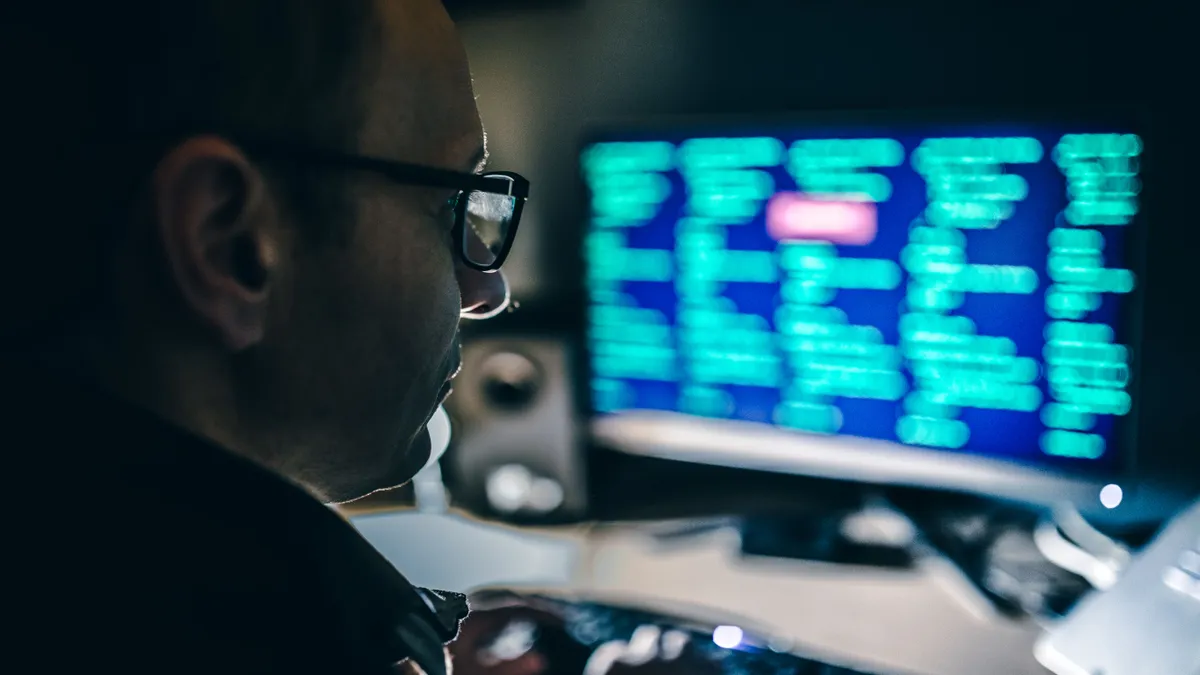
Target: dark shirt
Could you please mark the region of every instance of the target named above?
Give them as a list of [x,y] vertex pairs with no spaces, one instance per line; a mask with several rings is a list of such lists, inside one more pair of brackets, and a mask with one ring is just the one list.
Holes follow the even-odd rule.
[[454,637],[467,608],[463,596],[416,589],[334,511],[271,472],[78,381],[33,366],[0,366],[8,401],[0,402],[4,453],[3,479],[8,495],[2,552],[0,609],[8,619],[0,649],[0,672],[45,672],[194,673],[392,673],[396,663],[408,657],[430,675],[445,674],[442,645]]

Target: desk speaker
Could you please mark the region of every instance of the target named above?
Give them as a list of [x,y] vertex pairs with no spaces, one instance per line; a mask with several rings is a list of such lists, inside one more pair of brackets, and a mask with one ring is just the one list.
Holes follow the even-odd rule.
[[455,503],[475,512],[516,520],[568,520],[586,511],[586,481],[580,425],[576,412],[571,353],[564,341],[539,337],[472,340],[463,344],[463,368],[446,406],[453,423],[453,440],[444,465]]

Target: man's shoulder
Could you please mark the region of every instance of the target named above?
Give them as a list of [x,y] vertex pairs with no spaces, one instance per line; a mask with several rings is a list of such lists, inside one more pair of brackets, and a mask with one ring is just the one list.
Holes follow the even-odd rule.
[[29,639],[60,635],[66,645],[84,640],[115,655],[200,651],[204,661],[220,672],[269,672],[279,665],[247,670],[237,665],[275,658],[301,665],[337,661],[336,673],[369,672],[411,656],[431,675],[443,672],[441,644],[453,638],[467,607],[461,597],[440,597],[413,587],[341,517],[295,486],[260,467],[143,412],[100,397],[63,392],[70,404],[56,407],[43,386],[41,402],[0,411],[9,433],[25,439],[7,474],[21,477],[15,492],[23,509],[5,514],[12,550],[22,551],[23,598],[16,604],[42,619],[28,624]]
[[29,648],[44,655],[89,653],[89,659],[106,655],[136,672],[153,669],[190,672],[190,665],[206,664],[223,672],[269,672],[284,664],[344,663],[345,655],[331,635],[311,573],[304,569],[303,561],[287,560],[276,551],[235,528],[218,527],[191,512],[137,511],[123,498],[94,502],[83,492],[48,507],[17,530],[19,539],[11,550],[23,551],[16,577],[23,582],[5,599],[8,610],[27,617],[14,640],[17,651]]

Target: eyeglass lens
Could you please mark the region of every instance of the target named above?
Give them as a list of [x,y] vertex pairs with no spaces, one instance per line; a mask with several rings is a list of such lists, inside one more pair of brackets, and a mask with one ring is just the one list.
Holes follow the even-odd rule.
[[[502,252],[510,232],[517,200],[507,195],[472,191],[466,194],[467,202],[465,213],[467,231],[463,243],[463,253],[470,261],[479,265],[492,265]],[[510,180],[503,177],[496,177],[495,180]],[[472,233],[477,240],[471,243]]]

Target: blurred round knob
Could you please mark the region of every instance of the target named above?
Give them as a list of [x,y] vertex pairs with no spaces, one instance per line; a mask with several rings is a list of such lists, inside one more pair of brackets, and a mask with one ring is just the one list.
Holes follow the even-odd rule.
[[502,352],[489,356],[481,366],[483,394],[487,402],[494,407],[506,411],[516,411],[524,409],[531,405],[540,391],[542,375],[539,369],[533,361],[522,355],[510,352]]
[[523,466],[515,464],[509,464],[494,469],[487,477],[485,487],[487,497],[490,504],[493,508],[502,513],[514,513],[522,509],[528,501],[532,487],[533,477],[530,471]]
[[516,464],[506,464],[491,471],[486,480],[485,489],[489,503],[498,512],[510,514],[520,512],[545,514],[556,510],[563,502],[564,494],[562,486],[556,481],[550,478],[536,476],[526,467]]

